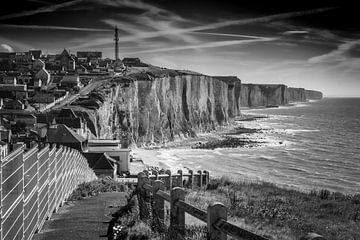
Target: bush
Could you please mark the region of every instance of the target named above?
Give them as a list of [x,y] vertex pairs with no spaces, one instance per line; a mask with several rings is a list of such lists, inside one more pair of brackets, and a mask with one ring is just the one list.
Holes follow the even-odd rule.
[[92,196],[97,196],[99,193],[104,192],[110,192],[114,191],[123,192],[127,192],[128,190],[128,186],[118,182],[116,182],[110,179],[104,179],[106,178],[102,179],[99,179],[94,181],[81,183],[78,186],[73,192],[68,199],[68,201],[71,201],[80,200],[87,197]]

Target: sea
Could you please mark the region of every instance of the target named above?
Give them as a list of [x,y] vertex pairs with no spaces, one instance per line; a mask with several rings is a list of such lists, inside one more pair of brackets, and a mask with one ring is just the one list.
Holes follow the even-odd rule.
[[313,101],[275,108],[255,109],[243,110],[242,113],[247,115],[264,116],[254,121],[237,121],[236,124],[249,128],[257,128],[261,132],[253,134],[249,134],[245,137],[264,143],[256,147],[220,148],[214,150],[192,149],[164,149],[158,152],[160,161],[175,168],[183,167],[191,169],[204,169],[209,170],[212,176],[226,176],[233,179],[270,182],[282,186],[304,191],[327,189],[331,191],[352,194],[360,193],[360,98],[325,98],[318,101]]

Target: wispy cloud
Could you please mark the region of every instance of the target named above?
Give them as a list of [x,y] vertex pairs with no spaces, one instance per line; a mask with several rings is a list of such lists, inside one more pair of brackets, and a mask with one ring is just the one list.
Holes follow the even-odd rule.
[[356,40],[354,41],[346,41],[345,43],[341,43],[338,47],[338,48],[332,51],[325,54],[313,57],[309,59],[308,60],[309,63],[326,63],[333,62],[346,61],[350,59],[347,55],[353,48],[359,45],[360,45],[360,40]]
[[230,37],[243,38],[260,39],[264,39],[264,37],[252,35],[235,34],[220,33],[210,32],[191,32],[194,34],[205,35],[222,36]]
[[287,31],[283,32],[283,35],[287,35],[300,34],[307,34],[310,32],[303,30],[293,30],[291,31]]
[[[229,26],[238,25],[246,25],[254,23],[268,22],[278,20],[301,16],[305,15],[318,13],[330,10],[334,8],[320,8],[311,10],[284,13],[252,18],[233,20],[224,21],[213,23],[196,26],[187,28],[169,28],[157,31],[145,32],[140,32],[129,36],[121,37],[120,40],[122,42],[130,42],[137,41],[140,39],[145,39],[173,35],[178,35],[183,34],[203,31],[205,30],[216,29]],[[89,42],[81,45],[75,46],[73,47],[76,48],[93,47],[101,45],[113,43],[108,39],[104,39],[104,42],[99,43],[99,39],[95,39],[93,42]],[[113,26],[118,22],[120,23],[121,21],[114,19],[105,19],[104,22]]]
[[33,10],[24,11],[19,13],[15,13],[6,15],[0,16],[0,20],[5,20],[10,19],[27,16],[35,15],[41,13],[46,13],[55,11],[62,8],[72,6],[77,4],[83,1],[84,0],[75,0],[66,2],[63,3],[46,6]]
[[14,50],[10,45],[6,44],[1,44],[1,46],[0,44],[1,48],[9,52],[14,52]]
[[108,29],[90,28],[85,28],[73,27],[55,26],[37,25],[24,25],[6,24],[0,24],[0,27],[10,28],[25,29],[32,29],[51,30],[60,30],[77,31],[81,31],[100,32],[113,32],[113,29]]
[[129,55],[143,53],[155,53],[173,51],[177,51],[193,49],[214,48],[227,46],[238,45],[242,45],[254,43],[259,42],[273,41],[279,39],[277,38],[261,38],[263,39],[242,40],[222,41],[208,42],[199,44],[191,45],[180,46],[163,48],[153,49],[144,50],[133,52],[129,52],[123,53]]

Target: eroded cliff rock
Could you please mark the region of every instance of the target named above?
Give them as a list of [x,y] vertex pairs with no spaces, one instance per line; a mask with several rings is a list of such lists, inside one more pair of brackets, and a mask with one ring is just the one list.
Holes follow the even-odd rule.
[[122,138],[126,137],[136,143],[159,143],[173,140],[179,138],[190,136],[194,136],[196,132],[212,130],[218,125],[225,124],[229,121],[228,104],[228,85],[224,82],[209,76],[194,73],[169,70],[151,71],[135,73],[129,75],[125,77],[119,77],[106,84],[100,91],[104,98],[102,105],[93,113],[96,120],[94,136],[104,138]]
[[277,85],[273,84],[241,84],[240,101],[242,107],[262,107],[260,106],[266,107],[273,106],[284,105],[288,103],[287,92],[287,86],[281,84]]
[[289,87],[287,92],[288,94],[288,101],[291,102],[305,102],[306,100],[305,89],[303,88],[293,88]]
[[322,99],[323,97],[323,96],[322,92],[313,90],[305,90],[305,93],[306,99],[311,100],[315,100]]
[[306,91],[301,88],[290,88],[281,84],[242,84],[239,78],[232,76],[220,76],[212,77],[189,71],[170,70],[151,66],[143,69],[133,69],[125,76],[115,77],[106,82],[99,88],[90,93],[88,97],[80,99],[71,106],[78,116],[82,116],[87,122],[92,138],[122,139],[140,145],[144,143],[162,143],[176,139],[195,135],[199,132],[213,130],[219,125],[228,124],[229,118],[241,115],[240,107],[264,107],[284,105],[291,101],[306,101],[306,93],[309,98],[317,98],[321,96],[321,92],[313,91]]
[[234,117],[240,115],[241,100],[240,96],[241,90],[241,80],[235,76],[214,76],[214,78],[218,79],[226,83],[227,84],[228,96],[228,113],[229,117]]

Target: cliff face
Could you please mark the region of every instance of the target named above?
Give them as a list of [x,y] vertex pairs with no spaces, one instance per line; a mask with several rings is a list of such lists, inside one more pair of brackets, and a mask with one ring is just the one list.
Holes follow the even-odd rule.
[[241,90],[241,80],[235,76],[215,76],[213,77],[227,84],[228,98],[228,113],[229,117],[234,117],[240,115],[241,100],[240,96]]
[[288,94],[288,101],[291,102],[305,102],[306,100],[305,89],[303,88],[293,88],[289,87],[287,92]]
[[311,90],[305,90],[305,93],[306,99],[313,100],[321,99],[323,98],[323,94],[319,91]]
[[159,74],[157,75],[146,73],[132,75],[127,78],[120,78],[107,86],[101,91],[105,96],[105,100],[99,109],[94,112],[96,121],[97,131],[97,137],[106,138],[120,138],[124,136],[137,143],[162,142],[173,140],[180,137],[192,136],[196,132],[201,131],[212,130],[218,125],[227,123],[229,119],[228,108],[228,85],[224,82],[211,77],[198,74]]
[[240,102],[242,107],[247,107],[274,106],[283,105],[288,103],[287,94],[287,87],[284,85],[249,84],[241,84],[240,98]]
[[[194,136],[196,132],[212,130],[217,126],[228,123],[230,117],[234,117],[241,114],[240,107],[263,107],[284,105],[291,101],[306,101],[305,89],[298,88],[289,88],[285,85],[265,84],[241,84],[241,80],[232,76],[220,76],[212,77],[188,71],[180,71],[164,69],[153,67],[149,67],[144,70],[134,70],[126,76],[111,78],[101,87],[89,94],[88,99],[79,99],[72,108],[78,115],[82,115],[86,120],[93,138],[124,139],[137,144],[148,143],[161,143],[188,136]],[[322,93],[308,90],[306,94],[310,98],[320,97]]]

